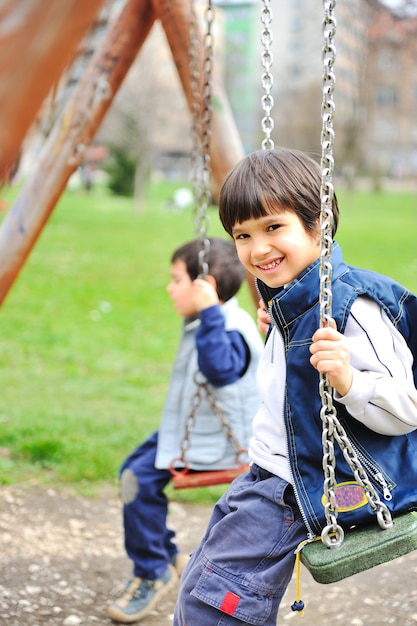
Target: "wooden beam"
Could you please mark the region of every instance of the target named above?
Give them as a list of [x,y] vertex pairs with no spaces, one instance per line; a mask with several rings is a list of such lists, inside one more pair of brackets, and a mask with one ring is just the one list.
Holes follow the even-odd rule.
[[[210,145],[211,169],[215,197],[216,196],[226,175],[244,156],[244,149],[216,63],[214,63],[212,77],[212,116]],[[150,0],[156,16],[161,22],[165,32],[191,114],[192,112],[192,96],[191,92],[189,46],[190,48],[190,0]],[[247,280],[254,305],[258,306],[259,296],[256,289],[253,276],[247,273]],[[199,55],[200,53],[199,66],[203,68],[204,51],[203,30],[199,34],[200,44]]]
[[103,4],[103,0],[59,0],[59,2],[45,2],[45,0],[2,0],[0,11],[0,175],[18,156],[23,139],[34,120],[44,99],[65,68],[70,63],[76,52],[78,46],[96,17],[100,8]]
[[[191,107],[188,42],[189,38],[189,5],[187,0],[128,0],[118,19],[105,35],[84,76],[44,145],[37,166],[28,179],[21,193],[0,227],[0,305],[4,300],[62,193],[70,176],[82,161],[86,147],[90,144],[117,91],[147,36],[156,17],[160,19],[165,30],[189,106]],[[219,187],[228,172],[243,156],[244,151],[228,102],[215,65],[213,71],[213,110],[211,152],[211,160],[213,179]],[[81,2],[86,5],[85,0],[63,0],[63,2]]]
[[[217,188],[221,185],[226,175],[238,161],[244,157],[244,150],[226,94],[223,88],[218,69],[214,62],[213,71],[213,86],[212,101],[213,111],[211,128],[212,132],[210,145],[212,177]],[[165,32],[190,110],[192,105],[191,94],[189,59],[190,23],[190,0],[150,0],[156,17],[160,19]],[[203,67],[203,33],[200,31],[200,66]]]
[[[45,143],[37,164],[16,201],[7,214],[0,229],[0,305],[4,299],[46,223],[70,176],[82,161],[85,150],[93,138],[117,91],[154,23],[154,13],[148,0],[128,0],[117,20],[109,28],[74,93]],[[88,5],[90,1],[81,0],[82,5]]]

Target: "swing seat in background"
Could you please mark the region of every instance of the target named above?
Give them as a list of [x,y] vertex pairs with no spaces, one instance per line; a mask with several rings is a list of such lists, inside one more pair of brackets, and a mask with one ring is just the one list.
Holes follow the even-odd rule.
[[326,547],[320,539],[306,544],[301,550],[300,557],[301,561],[317,582],[325,584],[335,582],[399,557],[417,549],[417,512],[406,512],[394,518],[392,527],[382,530],[377,524],[360,528],[347,532],[340,547],[330,548]]
[[186,468],[179,470],[169,467],[173,477],[172,482],[174,489],[179,489],[210,486],[230,483],[238,476],[249,469],[249,464],[243,464],[235,468],[209,471],[193,471],[186,467]]

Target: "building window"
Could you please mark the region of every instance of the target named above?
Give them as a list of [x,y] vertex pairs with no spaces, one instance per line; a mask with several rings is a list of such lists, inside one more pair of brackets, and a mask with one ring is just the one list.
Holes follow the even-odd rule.
[[375,101],[378,106],[390,106],[394,107],[398,105],[398,100],[397,91],[395,87],[389,86],[377,86],[375,93]]
[[393,50],[389,49],[383,49],[379,51],[377,61],[377,65],[380,70],[385,71],[397,72],[400,68],[400,60],[397,54]]

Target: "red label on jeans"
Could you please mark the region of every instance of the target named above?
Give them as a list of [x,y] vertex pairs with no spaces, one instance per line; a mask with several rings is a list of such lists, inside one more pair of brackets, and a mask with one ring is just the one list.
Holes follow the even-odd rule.
[[240,597],[235,594],[231,592],[227,592],[221,605],[220,608],[221,611],[227,613],[225,614],[233,615],[240,600]]

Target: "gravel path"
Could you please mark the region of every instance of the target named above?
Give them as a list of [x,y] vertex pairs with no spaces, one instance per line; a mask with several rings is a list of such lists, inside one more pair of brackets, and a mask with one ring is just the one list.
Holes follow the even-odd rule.
[[[38,487],[0,487],[0,626],[79,626],[112,624],[106,615],[107,606],[120,592],[130,573],[130,564],[124,556],[120,506],[115,488],[109,488],[92,500]],[[321,586],[302,568],[302,596],[307,606],[303,618],[291,611],[290,607],[295,597],[293,580],[281,606],[279,623],[310,626],[417,626],[417,551],[406,556],[340,582]],[[178,543],[184,553],[191,551],[202,536],[210,513],[210,508],[173,502],[171,506],[170,524],[177,532]],[[164,599],[155,611],[141,622],[145,626],[171,626],[175,602],[176,590]]]

